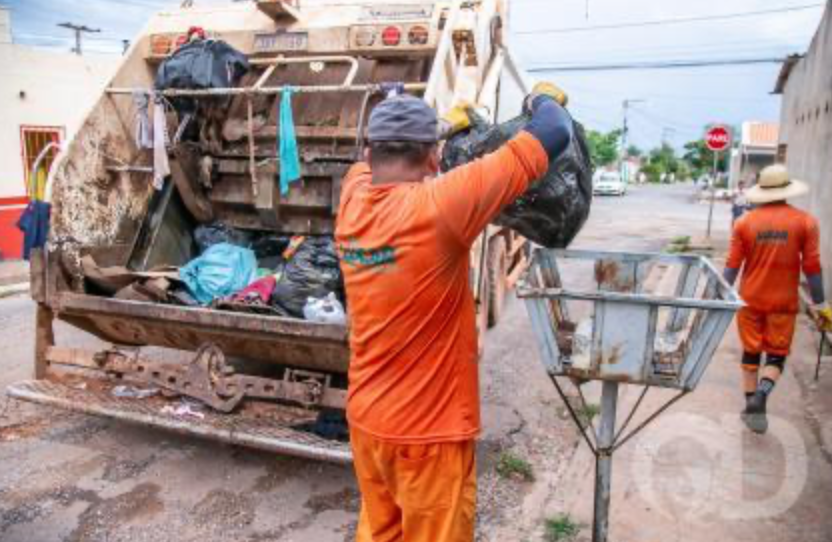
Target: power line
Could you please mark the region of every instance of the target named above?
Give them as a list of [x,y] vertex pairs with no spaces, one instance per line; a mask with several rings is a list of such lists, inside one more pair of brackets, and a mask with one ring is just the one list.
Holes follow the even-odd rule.
[[[743,55],[753,55],[758,56],[787,54],[797,49],[802,50],[806,47],[801,36],[801,44],[795,40],[789,41],[782,39],[766,41],[758,40],[751,41],[743,40],[714,41],[710,43],[691,43],[680,46],[665,46],[631,47],[623,48],[619,46],[612,49],[593,48],[589,50],[585,46],[564,49],[560,49],[560,58],[567,58],[576,63],[583,63],[582,57],[597,61],[601,57],[606,62],[628,61],[633,62],[641,58],[647,58],[653,60],[698,58],[716,53],[722,53],[726,56],[736,57]],[[540,64],[553,61],[546,58],[529,58],[527,63]]]
[[812,4],[786,7],[773,9],[718,15],[711,15],[669,19],[645,21],[576,27],[569,27],[553,29],[527,30],[513,32],[517,35],[527,35],[561,33],[570,33],[600,30],[613,30],[629,28],[639,28],[643,27],[711,21],[736,19],[789,12],[803,11],[825,6],[825,3]]
[[[13,32],[13,37],[16,39],[45,40],[56,42],[64,42],[71,38],[65,36],[61,36],[45,34],[41,34],[23,33]],[[91,36],[86,37],[86,41],[122,43],[123,39],[110,37],[104,37]]]
[[783,63],[785,56],[772,57],[749,58],[739,59],[710,59],[670,60],[635,62],[630,63],[585,65],[575,64],[532,66],[525,70],[530,73],[541,72],[585,72],[635,70],[655,70],[704,67],[715,66],[728,66]]

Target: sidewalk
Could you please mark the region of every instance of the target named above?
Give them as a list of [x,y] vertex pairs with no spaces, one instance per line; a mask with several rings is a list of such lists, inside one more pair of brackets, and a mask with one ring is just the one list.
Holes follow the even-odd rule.
[[29,288],[29,265],[27,261],[10,260],[0,261],[0,298],[15,294],[28,292]]

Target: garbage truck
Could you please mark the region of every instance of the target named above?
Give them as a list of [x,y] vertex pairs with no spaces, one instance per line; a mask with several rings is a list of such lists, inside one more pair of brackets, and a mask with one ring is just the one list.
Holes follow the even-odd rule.
[[[32,252],[31,293],[37,304],[34,379],[10,385],[7,394],[17,399],[280,453],[335,462],[352,461],[342,427],[349,358],[348,323],[312,321],[240,299],[204,305],[181,299],[181,269],[203,253],[206,235],[278,243],[281,258],[307,240],[333,235],[343,174],[361,157],[370,112],[392,87],[421,97],[441,114],[465,100],[493,119],[516,114],[527,86],[504,43],[506,7],[502,0],[446,1],[261,0],[223,4],[189,5],[155,14],[125,54],[124,60],[50,170],[46,197],[52,204],[51,230],[46,248]],[[498,320],[505,294],[524,268],[529,242],[507,229],[491,225],[471,252],[471,277],[482,331]],[[185,46],[209,47],[221,42],[240,56],[246,72],[226,87],[158,88],[158,71]],[[280,179],[280,135],[287,126],[282,109],[286,92],[291,92],[292,127],[297,141],[301,178],[284,189]],[[99,339],[78,344],[58,344],[54,328],[58,320]],[[148,124],[155,129],[152,141],[142,141]],[[516,94],[512,100],[500,100],[510,86]]]

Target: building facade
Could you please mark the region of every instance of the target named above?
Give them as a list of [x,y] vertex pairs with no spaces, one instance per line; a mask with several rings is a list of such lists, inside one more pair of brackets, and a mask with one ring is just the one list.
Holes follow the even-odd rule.
[[784,161],[793,177],[806,181],[811,185],[811,194],[795,202],[815,215],[821,223],[821,252],[825,269],[826,289],[832,296],[832,5],[827,5],[826,12],[806,54],[801,57],[791,57],[784,63],[774,91],[783,95],[782,104],[779,143],[777,154],[778,161]]
[[[57,147],[48,145],[52,143],[59,144],[77,129],[88,111],[99,97],[102,89],[120,61],[120,57],[115,55],[78,55],[53,49],[44,49],[13,43],[8,9],[0,7],[0,120],[0,231],[0,259],[19,259],[22,253],[22,235],[16,227],[17,221],[31,197],[42,191],[45,184],[46,172],[57,154]],[[33,174],[32,167],[43,151],[41,163],[45,166]]]
[[739,181],[744,181],[747,188],[756,183],[756,176],[765,167],[775,162],[779,135],[778,123],[749,121],[742,123],[739,145],[732,151],[730,169],[730,184],[732,188],[736,188]]

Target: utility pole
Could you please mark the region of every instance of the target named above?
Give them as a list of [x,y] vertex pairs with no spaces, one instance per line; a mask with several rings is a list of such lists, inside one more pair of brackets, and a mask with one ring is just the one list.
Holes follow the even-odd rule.
[[85,25],[79,25],[67,22],[56,25],[59,27],[66,28],[74,31],[75,35],[75,47],[72,51],[78,55],[82,55],[82,33],[98,33],[102,30],[88,27]]
[[623,111],[622,140],[622,150],[620,156],[619,171],[623,178],[626,174],[624,167],[625,160],[628,144],[628,134],[629,130],[628,123],[628,113],[631,105],[646,102],[642,99],[624,99],[622,103]]

